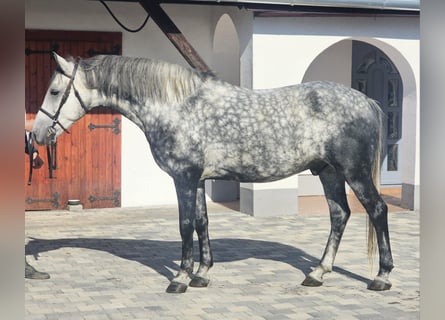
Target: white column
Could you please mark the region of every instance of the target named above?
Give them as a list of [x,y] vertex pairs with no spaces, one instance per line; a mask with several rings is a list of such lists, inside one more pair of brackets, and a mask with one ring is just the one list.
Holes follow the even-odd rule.
[[268,183],[241,183],[240,188],[240,211],[257,217],[265,217],[291,215],[297,214],[298,204],[298,176],[294,174],[294,176],[274,182]]

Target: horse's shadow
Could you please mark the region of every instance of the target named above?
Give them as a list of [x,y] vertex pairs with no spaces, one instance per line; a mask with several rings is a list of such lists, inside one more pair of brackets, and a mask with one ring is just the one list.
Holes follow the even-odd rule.
[[[110,239],[90,238],[78,238],[44,239],[32,238],[25,247],[25,254],[37,257],[40,253],[65,248],[83,248],[103,251],[122,258],[138,262],[151,268],[171,281],[174,276],[171,270],[178,270],[178,265],[175,261],[179,259],[181,251],[181,242],[177,241],[151,240]],[[284,262],[298,269],[306,275],[319,263],[319,259],[297,248],[277,242],[246,239],[221,238],[211,240],[215,263],[239,261],[252,258]],[[334,271],[356,280],[369,284],[371,280],[346,270],[340,267],[334,267]],[[199,257],[195,255],[195,261],[199,261]],[[195,244],[195,253],[199,251]]]

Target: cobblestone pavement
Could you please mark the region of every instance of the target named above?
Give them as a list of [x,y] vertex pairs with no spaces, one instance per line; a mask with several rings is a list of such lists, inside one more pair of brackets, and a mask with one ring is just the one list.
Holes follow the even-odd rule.
[[323,251],[329,231],[329,217],[325,214],[270,218],[255,218],[216,204],[210,204],[209,211],[211,244],[214,252],[215,264],[210,273],[211,281],[209,288],[189,288],[185,294],[166,294],[165,289],[178,269],[181,247],[176,207],[164,207],[83,210],[79,211],[26,212],[26,253],[28,262],[39,270],[48,272],[52,277],[48,280],[25,280],[25,307],[26,319],[89,320],[163,319],[275,319],[419,319],[419,214],[414,212],[398,212],[388,215],[395,267],[391,275],[392,290],[383,292],[375,292],[365,289],[377,271],[378,261],[372,267],[368,262],[366,252],[366,223],[364,214],[352,214],[341,243],[333,272],[325,276],[325,283],[322,287],[311,288],[300,285],[306,275],[317,263]]

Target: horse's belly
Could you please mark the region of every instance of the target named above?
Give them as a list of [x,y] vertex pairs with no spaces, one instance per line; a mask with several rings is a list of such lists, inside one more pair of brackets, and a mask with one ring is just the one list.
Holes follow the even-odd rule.
[[230,152],[216,152],[207,159],[203,174],[203,179],[221,179],[234,180],[242,182],[269,182],[279,180],[285,178],[309,168],[307,159],[297,159],[293,156],[287,155],[277,155],[271,156],[264,153],[246,153],[238,150]]
[[271,182],[286,178],[293,175],[305,170],[308,168],[302,167],[295,167],[291,169],[287,170],[264,170],[255,166],[242,166],[234,168],[233,167],[219,168],[215,170],[206,170],[204,171],[202,179],[220,179],[237,181],[242,182]]

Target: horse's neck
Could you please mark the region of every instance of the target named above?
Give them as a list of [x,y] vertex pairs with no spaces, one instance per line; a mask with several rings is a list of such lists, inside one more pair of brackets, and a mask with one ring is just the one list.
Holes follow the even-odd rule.
[[166,105],[149,101],[147,101],[143,104],[130,103],[129,101],[117,99],[114,97],[98,97],[93,105],[98,106],[107,106],[126,117],[140,128],[147,134],[147,130],[153,130],[163,124],[163,123],[170,122],[171,118],[177,117],[177,106],[173,105]]

